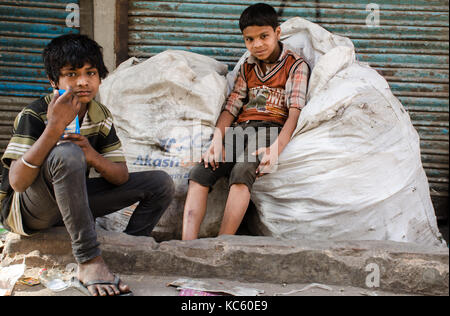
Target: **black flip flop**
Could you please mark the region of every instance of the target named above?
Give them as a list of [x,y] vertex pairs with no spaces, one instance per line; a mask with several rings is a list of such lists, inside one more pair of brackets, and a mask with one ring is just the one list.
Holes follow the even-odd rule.
[[[74,277],[71,280],[71,286],[77,289],[84,294],[88,296],[92,296],[91,292],[88,289],[88,287],[96,285],[113,285],[117,287],[119,290],[120,278],[116,275],[114,281],[111,282],[102,280],[97,280],[88,282],[84,284],[78,278]],[[129,292],[125,293],[121,293],[120,295],[113,295],[116,296],[134,296],[133,292]]]

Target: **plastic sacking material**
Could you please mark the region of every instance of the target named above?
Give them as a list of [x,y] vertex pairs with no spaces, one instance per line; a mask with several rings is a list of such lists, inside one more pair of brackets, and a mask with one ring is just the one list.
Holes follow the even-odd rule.
[[[301,18],[293,18],[282,24],[282,41],[306,60],[312,70],[306,105],[302,112],[293,138],[279,158],[276,171],[257,180],[253,188],[252,199],[257,209],[248,226],[255,234],[291,239],[326,240],[386,240],[434,246],[446,246],[437,228],[437,222],[430,196],[428,181],[421,162],[419,137],[405,109],[392,92],[386,80],[372,68],[356,60],[354,46],[348,38],[334,35],[318,25]],[[125,151],[130,171],[166,170],[176,182],[176,198],[155,229],[165,239],[179,238],[181,234],[183,210],[188,185],[187,174],[206,147],[223,104],[231,91],[240,65],[248,55],[247,51],[234,70],[227,74],[227,66],[210,58],[188,52],[167,51],[140,63],[133,59],[128,60],[104,81],[100,89],[100,101],[111,110]],[[215,237],[218,233],[228,192],[226,179],[221,179],[208,198],[208,210],[199,237]],[[111,215],[114,220],[105,221],[116,230],[124,229],[127,222],[117,218],[130,219],[126,211]]]
[[[205,56],[188,52],[170,50],[157,55],[141,63],[136,58],[132,58],[120,65],[116,71],[106,78],[100,87],[99,101],[107,106],[113,115],[118,135],[121,140],[130,172],[136,172],[152,170],[164,170],[173,178],[176,189],[175,198],[154,230],[154,236],[158,239],[164,240],[181,238],[183,214],[183,210],[187,193],[189,171],[201,158],[202,153],[208,145],[227,93],[226,75],[228,71],[227,65]],[[208,200],[208,211],[200,232],[200,237],[210,237],[218,234],[227,196],[227,180],[223,179],[217,183]],[[134,206],[97,220],[98,224],[107,230],[118,231],[124,230],[135,208]]]
[[[276,171],[261,178],[255,183],[252,198],[258,211],[249,225],[255,233],[279,238],[319,240],[384,240],[413,243],[431,246],[446,246],[438,229],[437,222],[431,199],[428,181],[422,165],[419,136],[403,106],[393,94],[386,80],[372,68],[355,60],[355,51],[350,40],[335,36],[319,26],[301,18],[294,18],[282,25],[283,42],[304,56],[312,68],[306,106],[302,112],[293,138],[279,158]],[[233,77],[228,76],[228,82],[233,81]]]

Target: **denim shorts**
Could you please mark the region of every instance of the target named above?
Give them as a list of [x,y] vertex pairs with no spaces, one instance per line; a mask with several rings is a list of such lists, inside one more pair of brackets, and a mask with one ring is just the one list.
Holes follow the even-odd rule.
[[220,178],[225,177],[229,177],[229,186],[236,184],[244,184],[248,187],[250,192],[257,177],[256,171],[260,163],[259,157],[251,155],[257,150],[264,147],[268,147],[274,143],[282,129],[281,125],[275,123],[262,121],[248,121],[239,124],[233,128],[228,130],[224,141],[226,162],[219,163],[219,167],[214,171],[211,166],[205,167],[203,163],[196,165],[191,171],[189,175],[189,180],[211,189]]

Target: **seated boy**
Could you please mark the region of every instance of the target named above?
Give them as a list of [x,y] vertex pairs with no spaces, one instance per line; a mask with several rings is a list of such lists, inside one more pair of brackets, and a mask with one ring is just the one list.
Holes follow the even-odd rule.
[[[251,55],[242,65],[231,94],[218,120],[211,145],[202,158],[202,162],[191,170],[188,193],[184,213],[182,239],[187,240],[197,239],[207,206],[207,199],[209,191],[220,177],[229,176],[230,190],[219,235],[232,235],[236,233],[241,223],[249,204],[253,185],[257,177],[272,171],[280,154],[289,142],[296,127],[301,110],[305,105],[305,101],[309,75],[309,68],[305,61],[280,42],[281,29],[279,25],[277,13],[270,5],[260,3],[251,6],[244,11],[240,19],[240,26],[246,46]],[[233,125],[241,128],[241,133],[227,128]],[[236,141],[231,144],[229,140],[231,132],[231,137],[238,136]],[[235,149],[242,147],[244,142],[244,154]],[[275,128],[275,137],[268,137]],[[259,131],[266,129],[264,134]],[[230,146],[233,152],[230,156]],[[225,140],[226,151],[223,145]]]
[[[16,118],[12,137],[2,159],[3,169],[1,200],[2,206],[0,218],[6,229],[25,236],[57,225],[65,225],[72,241],[73,254],[78,263],[78,280],[95,296],[111,296],[131,293],[129,288],[110,272],[102,258],[95,228],[95,219],[140,202],[124,233],[137,236],[149,236],[155,226],[173,198],[174,190],[173,180],[165,173],[157,171],[129,174],[119,138],[117,137],[111,114],[105,106],[94,101],[100,85],[108,72],[104,64],[101,49],[97,43],[83,35],[65,35],[51,41],[44,51],[43,56],[48,77],[55,92],[40,99],[25,108]],[[81,134],[64,134],[66,127],[79,115]],[[90,168],[94,168],[102,177],[93,179],[87,178]],[[66,89],[65,93],[61,96],[56,89]]]

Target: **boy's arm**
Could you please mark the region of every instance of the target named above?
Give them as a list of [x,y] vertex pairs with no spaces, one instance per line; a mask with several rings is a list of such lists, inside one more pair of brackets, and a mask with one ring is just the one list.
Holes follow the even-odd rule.
[[290,141],[294,132],[297,127],[298,122],[301,111],[301,110],[295,108],[291,108],[289,112],[289,116],[283,128],[278,137],[277,142],[278,150],[277,155],[279,156],[284,150]]
[[126,163],[118,162],[114,162],[106,158],[94,149],[91,145],[86,137],[82,135],[72,134],[68,134],[70,135],[65,135],[64,139],[72,142],[79,146],[83,151],[85,155],[87,164],[95,169],[104,179],[112,184],[117,185],[121,185],[127,182],[129,177],[128,169]]
[[243,75],[243,68],[241,67],[235,82],[233,90],[229,97],[217,122],[216,127],[211,145],[202,158],[202,161],[207,169],[209,164],[214,170],[219,167],[219,161],[225,161],[225,152],[223,144],[227,128],[231,126],[238,116],[244,103],[243,101],[247,96],[247,83]]
[[105,180],[115,185],[119,186],[126,183],[129,179],[129,173],[127,165],[125,162],[119,163],[112,162],[100,155],[96,161],[96,166],[93,166],[100,174]]
[[[11,162],[9,174],[9,179],[11,187],[17,192],[24,192],[34,182],[40,171],[40,167],[44,162],[50,152],[59,140],[67,125],[74,120],[80,109],[81,105],[77,97],[72,94],[72,92],[68,92],[60,97],[56,92],[55,96],[49,105],[47,114],[48,122],[44,131],[40,137],[22,157],[22,159],[15,160]],[[23,160],[28,164],[38,168],[31,168],[24,163]]]
[[[55,146],[63,132],[59,133],[46,128],[46,129],[42,135],[23,157],[26,162],[34,166],[39,167],[43,164],[51,149]],[[25,165],[21,159],[11,162],[9,177],[11,187],[17,192],[25,192],[28,187],[34,182],[40,171],[40,168],[31,168]]]
[[226,133],[226,129],[232,125],[236,118],[229,112],[225,110],[226,111],[223,111],[219,117],[218,122],[217,120],[214,136],[214,138],[217,138],[217,140],[223,142]]
[[217,121],[212,142],[209,148],[202,157],[202,161],[206,169],[210,164],[214,171],[219,166],[219,162],[225,161],[225,153],[223,145],[223,141],[225,137],[226,129],[231,126],[235,119],[235,117],[228,111],[224,110],[219,117],[218,121]]
[[309,74],[309,67],[304,61],[299,60],[297,66],[294,66],[286,84],[286,89],[287,105],[289,109],[288,119],[274,144],[268,148],[262,148],[255,152],[255,155],[263,154],[260,165],[257,170],[257,172],[260,176],[264,174],[265,171],[270,170],[273,165],[277,162],[278,158],[290,141],[294,132],[297,127],[298,121],[302,110],[306,103],[306,95],[308,86]]
[[301,110],[295,108],[291,108],[289,112],[289,116],[277,139],[271,146],[266,148],[264,147],[257,150],[253,155],[262,155],[259,166],[256,172],[260,177],[267,173],[271,172],[271,168],[277,161],[279,156],[284,150],[290,141],[294,132],[297,127],[297,125],[301,111]]

